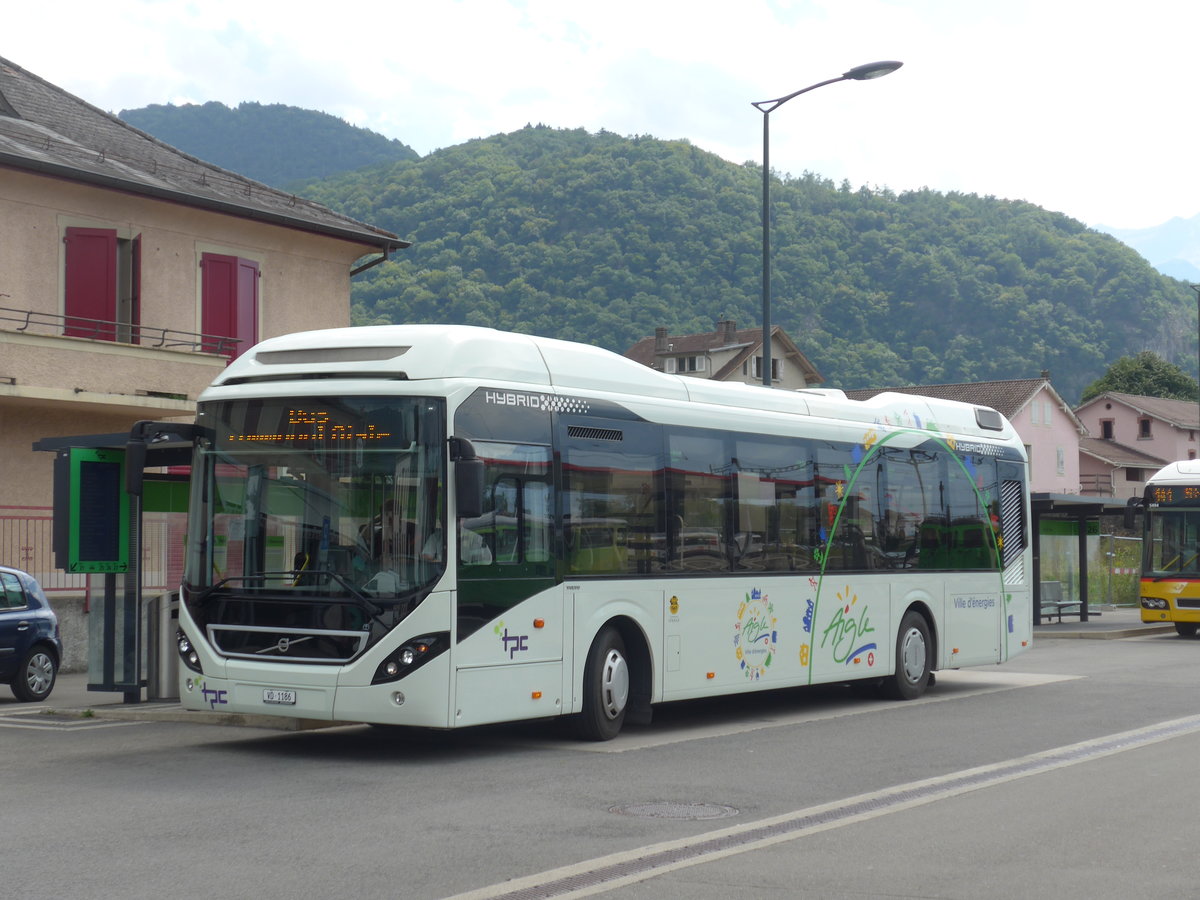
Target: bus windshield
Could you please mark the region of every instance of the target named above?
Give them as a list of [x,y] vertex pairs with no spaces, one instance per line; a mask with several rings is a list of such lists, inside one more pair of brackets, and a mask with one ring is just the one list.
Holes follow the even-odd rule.
[[365,396],[328,398],[264,398],[204,403],[198,411],[198,423],[204,430],[193,464],[189,552],[185,574],[185,596],[199,605],[213,596],[261,597],[285,603],[310,599],[342,614],[342,607],[358,607],[369,615],[407,600],[413,606],[444,568],[439,512],[444,508],[444,404],[436,399]]
[[1144,548],[1143,575],[1147,577],[1174,576],[1183,575],[1200,576],[1200,507],[1193,508],[1161,506],[1149,510],[1147,521],[1148,531]]

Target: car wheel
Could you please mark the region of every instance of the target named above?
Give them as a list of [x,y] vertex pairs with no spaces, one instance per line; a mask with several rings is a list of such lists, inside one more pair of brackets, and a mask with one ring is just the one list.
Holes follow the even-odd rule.
[[50,694],[55,684],[58,664],[54,656],[43,647],[35,646],[28,651],[20,666],[11,686],[13,693],[20,702],[38,702],[46,699]]
[[1174,624],[1178,635],[1184,637],[1195,637],[1199,626],[1197,623],[1186,623],[1178,622]]

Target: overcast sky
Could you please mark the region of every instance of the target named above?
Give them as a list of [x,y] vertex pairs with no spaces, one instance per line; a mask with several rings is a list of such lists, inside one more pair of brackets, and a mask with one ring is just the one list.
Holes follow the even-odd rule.
[[834,83],[793,100],[770,116],[772,169],[899,191],[924,187],[1026,200],[1095,225],[1136,229],[1200,213],[1198,74],[1200,70],[1200,4],[1194,0],[636,0],[409,0],[403,3],[345,4],[266,0],[62,0],[55,2],[8,3],[0,32],[0,55],[93,104],[114,113],[155,103],[282,103],[330,113],[408,144],[420,153],[533,124],[688,140],[735,163],[762,160],[762,116],[750,102],[778,97],[874,60],[901,60],[904,68],[878,81]]

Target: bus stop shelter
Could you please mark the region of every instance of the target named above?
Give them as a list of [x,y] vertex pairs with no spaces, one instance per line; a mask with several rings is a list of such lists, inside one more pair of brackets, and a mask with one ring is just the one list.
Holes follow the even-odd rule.
[[[1099,534],[1099,517],[1107,515],[1122,515],[1126,507],[1125,501],[1111,498],[1064,494],[1032,493],[1031,500],[1033,555],[1033,578],[1035,609],[1035,624],[1041,624],[1044,616],[1053,615],[1061,618],[1064,609],[1070,609],[1069,615],[1078,615],[1083,622],[1100,613],[1089,608],[1088,552],[1087,541],[1090,531]],[[1065,530],[1077,537],[1076,566],[1077,598],[1073,599],[1050,595],[1057,582],[1043,582],[1042,553],[1044,536],[1051,532],[1060,534]],[[1044,610],[1055,610],[1051,614]],[[1068,525],[1066,529],[1057,526]]]
[[[126,703],[140,703],[143,680],[142,581],[142,518],[146,504],[145,487],[152,482],[144,477],[145,469],[190,465],[194,428],[191,424],[145,421],[136,423],[129,432],[41,438],[33,444],[33,451],[55,452],[54,515],[54,548],[59,567],[67,568],[71,529],[86,535],[113,530],[123,532],[127,550],[124,564],[77,569],[82,572],[103,574],[103,590],[98,609],[90,610],[89,621],[88,691],[123,692]],[[78,451],[107,451],[116,466],[87,483],[68,474],[71,453]],[[150,668],[154,674],[166,669],[165,663],[174,663],[160,635],[152,635]],[[183,487],[186,495],[186,477],[159,475],[153,479],[157,487]],[[151,699],[155,699],[155,684],[150,684]]]

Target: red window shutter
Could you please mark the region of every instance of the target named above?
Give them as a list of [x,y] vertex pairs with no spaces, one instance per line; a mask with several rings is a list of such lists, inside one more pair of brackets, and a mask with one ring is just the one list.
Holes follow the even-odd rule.
[[[210,352],[223,352],[232,359],[239,355],[255,343],[257,339],[258,291],[258,266],[255,262],[232,256],[206,253],[202,255],[202,296],[201,331],[206,337],[203,348]],[[232,346],[213,339],[225,337],[238,339],[239,343]]]
[[134,344],[140,344],[140,323],[141,291],[140,276],[141,254],[141,235],[139,234],[133,239],[131,251],[131,282],[130,323],[130,342]]
[[115,230],[68,227],[65,232],[66,266],[64,291],[66,320],[64,331],[66,335],[112,340],[116,339],[117,293],[117,238]]
[[236,283],[233,277],[237,258],[207,253],[202,255],[202,294],[201,331],[206,337],[204,349],[210,352],[217,352],[219,348],[216,342],[208,340],[209,337],[232,337],[235,329],[234,311],[236,302]]
[[233,357],[240,355],[259,341],[257,329],[259,269],[256,262],[244,259],[238,259],[238,284],[237,331],[235,335],[241,342],[234,348]]

